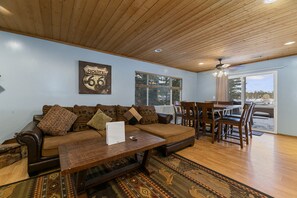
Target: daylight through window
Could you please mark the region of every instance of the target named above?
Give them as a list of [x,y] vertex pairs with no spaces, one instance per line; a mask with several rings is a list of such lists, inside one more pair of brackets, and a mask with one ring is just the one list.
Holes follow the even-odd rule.
[[135,105],[169,105],[181,100],[182,83],[182,79],[167,76],[138,72],[136,72],[135,77]]

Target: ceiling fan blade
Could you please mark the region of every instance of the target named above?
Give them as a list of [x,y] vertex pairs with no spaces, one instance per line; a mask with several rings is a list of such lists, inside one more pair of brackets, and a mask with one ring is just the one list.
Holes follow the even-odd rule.
[[231,65],[229,64],[224,64],[223,63],[222,68],[227,68]]

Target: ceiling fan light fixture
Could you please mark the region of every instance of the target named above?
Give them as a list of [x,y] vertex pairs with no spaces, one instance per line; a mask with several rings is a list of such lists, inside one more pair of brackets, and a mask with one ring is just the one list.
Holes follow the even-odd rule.
[[222,59],[220,58],[221,59],[217,59],[219,60],[219,64],[216,65],[216,70],[213,74],[214,78],[215,77],[221,78],[223,76],[227,76],[228,74],[226,70],[224,70],[230,66],[230,64],[222,64]]

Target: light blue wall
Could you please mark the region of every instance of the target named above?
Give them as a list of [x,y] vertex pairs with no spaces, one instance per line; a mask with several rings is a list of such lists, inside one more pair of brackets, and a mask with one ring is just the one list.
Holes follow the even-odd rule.
[[[277,129],[277,133],[290,135],[297,136],[297,130],[294,124],[297,120],[297,60],[297,55],[288,57],[271,60],[248,64],[236,67],[230,69],[229,74],[233,75],[251,73],[256,72],[277,71],[277,87],[278,107],[277,111],[278,115]],[[210,99],[212,95],[215,95],[215,88],[212,87],[215,86],[215,79],[211,75],[212,72],[203,72],[198,74],[198,90],[199,93],[198,98],[200,100],[206,100]],[[206,86],[210,84],[210,89],[203,89],[203,86]],[[199,85],[200,82],[203,85]]]
[[209,71],[207,72],[201,72],[196,75],[198,76],[197,83],[197,95],[198,101],[202,101],[200,102],[206,101],[210,101],[215,100],[216,94],[216,81],[214,76],[212,75],[213,71]]
[[[0,31],[0,76],[0,85],[5,88],[4,92],[0,93],[0,143],[10,137],[24,127],[31,120],[33,115],[41,113],[41,109],[44,104],[59,104],[64,106],[77,104],[94,105],[99,103],[104,104],[114,104],[129,105],[134,104],[135,96],[135,81],[134,79],[135,71],[141,71],[178,77],[183,79],[183,92],[182,99],[193,101],[197,99],[196,94],[197,74],[185,71],[163,66],[93,51],[52,42],[29,37],[3,32]],[[107,64],[112,66],[112,95],[82,95],[78,94],[78,60]],[[14,50],[9,46],[9,42],[21,43],[21,48]]]

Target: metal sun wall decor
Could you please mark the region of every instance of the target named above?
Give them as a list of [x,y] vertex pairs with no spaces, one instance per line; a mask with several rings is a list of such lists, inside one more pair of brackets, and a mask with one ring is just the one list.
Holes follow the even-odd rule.
[[102,64],[86,62],[84,61],[79,61],[79,94],[111,94],[111,66]]

